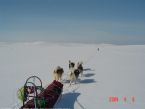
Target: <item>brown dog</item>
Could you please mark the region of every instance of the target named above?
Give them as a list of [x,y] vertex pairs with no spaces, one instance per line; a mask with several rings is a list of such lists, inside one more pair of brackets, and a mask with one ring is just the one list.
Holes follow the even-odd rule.
[[61,82],[62,78],[62,74],[64,73],[63,67],[62,69],[60,66],[57,66],[54,71],[53,74],[54,74],[54,78],[57,82],[58,81],[60,80]]

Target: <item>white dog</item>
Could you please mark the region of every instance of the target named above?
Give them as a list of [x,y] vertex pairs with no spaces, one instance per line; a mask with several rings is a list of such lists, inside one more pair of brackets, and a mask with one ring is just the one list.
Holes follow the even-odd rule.
[[78,79],[80,72],[81,71],[77,69],[74,69],[70,70],[69,78],[70,82],[70,86],[74,80],[75,84],[76,83]]

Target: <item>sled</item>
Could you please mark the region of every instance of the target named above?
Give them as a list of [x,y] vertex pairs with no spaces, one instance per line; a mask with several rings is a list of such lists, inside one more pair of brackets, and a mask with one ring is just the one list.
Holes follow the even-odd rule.
[[[25,85],[24,83],[24,88],[23,92],[24,90],[23,107],[22,105],[21,109],[26,108],[53,108],[55,104],[60,96],[62,92],[63,86],[64,85],[59,82],[54,80],[47,88],[43,89],[42,85],[42,81],[36,76],[32,76],[27,79]],[[35,82],[34,84],[34,79],[35,81],[37,78],[37,84],[39,80],[39,84],[38,86]],[[29,81],[32,80],[33,80],[33,81]]]

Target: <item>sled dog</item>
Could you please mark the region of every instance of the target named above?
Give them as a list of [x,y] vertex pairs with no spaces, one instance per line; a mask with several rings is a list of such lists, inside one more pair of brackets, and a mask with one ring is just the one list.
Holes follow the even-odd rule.
[[80,72],[81,76],[83,76],[83,62],[78,62],[77,64],[77,68]]
[[78,79],[80,72],[80,70],[76,69],[72,69],[70,72],[69,78],[70,82],[70,86],[74,80],[75,84],[76,83]]
[[75,67],[75,63],[70,61],[69,59],[69,69],[73,69]]
[[54,75],[54,80],[59,81],[60,80],[61,82],[62,78],[62,74],[64,73],[63,67],[62,69],[60,66],[57,66],[54,71],[53,73]]

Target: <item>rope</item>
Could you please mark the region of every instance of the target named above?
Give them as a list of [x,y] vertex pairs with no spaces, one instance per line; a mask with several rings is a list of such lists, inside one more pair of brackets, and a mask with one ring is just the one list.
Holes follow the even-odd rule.
[[[96,51],[94,54],[90,56],[91,57],[87,59],[84,63],[85,64],[86,64],[94,58],[96,54]],[[75,100],[78,105],[79,105],[81,109],[85,109],[85,107],[80,103],[78,99]],[[74,93],[77,89],[74,91],[73,91]],[[79,84],[80,84],[80,83],[79,82]],[[79,87],[80,87],[80,86],[79,85]]]
[[79,99],[76,99],[77,104],[83,109],[85,109],[83,105],[77,100]]
[[[85,107],[80,103],[78,99],[75,100],[78,105],[79,105],[81,109],[85,109]],[[77,87],[71,92],[76,93],[74,92],[80,88],[80,83],[78,83],[78,87]]]
[[[78,83],[74,85],[77,87],[71,91],[68,92],[72,93],[76,93],[74,92],[80,88],[80,83]],[[78,99],[75,100],[78,105],[79,105],[81,109],[85,109],[83,105],[80,103]],[[67,89],[62,92],[67,91],[68,91],[70,87],[72,87],[73,86],[69,86],[68,88],[67,86]],[[60,103],[60,100],[59,101]]]

